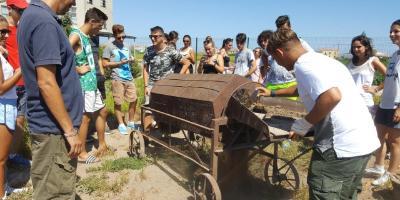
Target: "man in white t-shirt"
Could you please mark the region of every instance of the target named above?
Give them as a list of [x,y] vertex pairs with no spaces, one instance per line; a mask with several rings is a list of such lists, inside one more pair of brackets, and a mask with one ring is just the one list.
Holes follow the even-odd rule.
[[308,112],[304,118],[296,120],[292,126],[288,137],[303,136],[314,126],[314,136],[313,153],[310,164],[308,179],[310,199],[356,199],[358,190],[361,185],[361,179],[371,153],[375,151],[380,145],[372,118],[360,95],[350,74],[345,66],[337,61],[321,54],[305,50],[295,32],[288,29],[278,29],[269,41],[267,52],[280,64],[290,71],[294,69],[298,84],[297,89],[270,91],[260,87],[260,95],[271,96],[279,96],[299,94]]
[[246,45],[247,38],[246,34],[242,33],[238,33],[236,37],[236,41],[237,45],[239,51],[236,53],[235,58],[235,65],[234,74],[238,74],[238,75],[246,77],[250,79],[252,74],[255,72],[257,68],[254,55],[252,51],[251,50],[246,48],[245,43]]

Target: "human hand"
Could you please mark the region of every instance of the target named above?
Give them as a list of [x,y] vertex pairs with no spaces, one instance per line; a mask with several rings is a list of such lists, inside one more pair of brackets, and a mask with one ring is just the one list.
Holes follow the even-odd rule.
[[150,89],[147,87],[145,87],[145,95],[150,95]]
[[302,118],[295,120],[295,121],[292,125],[291,129],[289,133],[289,138],[292,139],[296,139],[298,135],[299,136],[304,137],[309,130],[310,130],[313,125],[306,120],[307,119]]
[[78,73],[82,75],[90,71],[91,71],[90,66],[88,64],[84,64],[84,65],[78,67],[77,69]]
[[122,65],[130,62],[130,60],[128,59],[123,59],[120,61],[120,65]]
[[8,50],[2,46],[0,46],[0,53],[5,56],[9,55],[8,54]]
[[400,107],[398,107],[397,109],[396,107],[393,117],[393,122],[397,123],[400,122]]
[[258,95],[257,95],[258,97],[263,96],[270,97],[271,95],[271,90],[269,90],[263,87],[257,87],[256,90],[258,91]]
[[83,147],[82,142],[79,138],[77,132],[75,131],[78,131],[74,129],[68,133],[65,133],[66,139],[70,146],[70,150],[68,154],[70,158],[76,158],[81,152]]
[[372,86],[366,85],[361,86],[363,87],[364,91],[369,93],[372,94],[376,94],[379,90],[379,86],[374,85]]

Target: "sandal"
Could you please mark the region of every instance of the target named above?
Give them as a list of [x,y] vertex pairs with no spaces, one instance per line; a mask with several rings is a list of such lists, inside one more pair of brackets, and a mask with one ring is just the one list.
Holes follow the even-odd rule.
[[89,155],[85,160],[79,160],[78,158],[78,163],[91,164],[96,163],[101,161],[97,158],[97,157],[93,155]]

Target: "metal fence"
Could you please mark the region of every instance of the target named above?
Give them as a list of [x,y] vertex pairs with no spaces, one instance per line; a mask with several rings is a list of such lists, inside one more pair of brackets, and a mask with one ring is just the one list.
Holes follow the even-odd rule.
[[[349,56],[349,51],[351,44],[352,37],[302,37],[303,40],[307,41],[310,45],[315,51],[319,51],[322,49],[338,49],[339,57],[344,56]],[[393,44],[388,37],[372,37],[372,41],[375,51],[380,53],[380,55],[386,56],[390,56],[398,47]],[[151,45],[151,40],[147,37],[136,37],[133,41],[133,39],[126,40],[126,45],[131,46],[132,49],[135,49],[135,52],[144,52],[145,48]],[[192,46],[195,50],[196,54],[200,54],[204,52],[203,46],[203,42],[206,37],[193,37],[192,40]],[[247,43],[247,47],[252,49],[258,46],[256,38],[249,38]],[[217,48],[221,48],[223,39],[226,38],[213,38]],[[177,45],[178,49],[183,46],[182,37],[181,35]],[[233,52],[236,48],[236,45],[234,43]],[[230,38],[234,38],[234,36],[230,36]],[[104,39],[102,43],[106,42]]]

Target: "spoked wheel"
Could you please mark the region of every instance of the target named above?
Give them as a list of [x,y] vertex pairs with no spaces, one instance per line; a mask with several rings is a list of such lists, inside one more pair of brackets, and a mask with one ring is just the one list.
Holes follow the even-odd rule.
[[129,151],[130,155],[135,156],[139,158],[141,158],[145,157],[145,146],[144,139],[141,133],[137,131],[132,131],[130,134],[130,142]]
[[220,200],[222,199],[221,194],[221,192],[217,183],[215,179],[208,173],[204,173],[199,175],[195,178],[195,179],[193,187],[194,197],[195,200]]
[[277,160],[277,166],[274,170],[273,163],[274,159],[270,158],[271,159],[268,159],[265,165],[264,172],[264,177],[267,184],[274,186],[279,186],[289,190],[298,190],[300,186],[300,178],[297,170],[294,164],[293,163],[289,163],[287,159],[279,158]]

